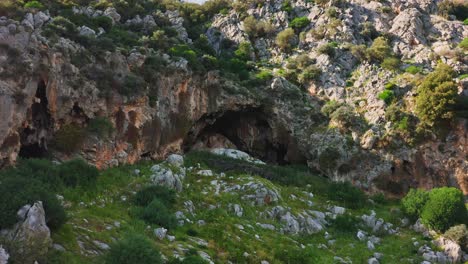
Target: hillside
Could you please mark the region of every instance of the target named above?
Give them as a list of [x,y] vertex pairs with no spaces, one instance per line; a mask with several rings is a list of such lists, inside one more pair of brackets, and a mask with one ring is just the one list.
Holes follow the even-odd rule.
[[[109,262],[111,247],[145,247],[142,235],[168,259],[178,256],[202,256],[216,263],[331,263],[462,262],[466,233],[464,200],[468,194],[468,4],[462,0],[251,0],[245,1],[209,0],[202,5],[174,0],[1,0],[0,11],[0,190],[0,264],[8,251],[12,262],[67,263]],[[177,196],[157,189],[157,194],[174,198],[136,206],[132,198],[143,186],[163,185],[177,191]],[[236,150],[249,160],[239,162],[207,154],[215,149]],[[175,154],[185,156],[185,165],[157,165]],[[159,226],[168,229],[172,240],[155,238],[153,230]],[[372,219],[389,230],[366,226]],[[185,219],[181,226],[171,222],[174,215]],[[164,217],[165,224],[141,219]],[[204,169],[215,172],[211,177],[197,174]],[[39,241],[32,239],[29,252],[25,241],[39,234]],[[148,260],[154,262],[161,256],[152,255]],[[31,221],[41,214],[44,221]],[[430,240],[439,240],[439,248]],[[14,260],[22,254],[26,260]],[[163,177],[162,183],[152,178]]]

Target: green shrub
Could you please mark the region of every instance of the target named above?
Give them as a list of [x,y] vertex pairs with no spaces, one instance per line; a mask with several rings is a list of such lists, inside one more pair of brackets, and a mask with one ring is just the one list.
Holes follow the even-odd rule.
[[386,204],[387,201],[385,196],[384,193],[380,192],[371,196],[371,200],[378,204]]
[[64,210],[57,198],[50,189],[39,181],[34,179],[23,177],[16,177],[2,178],[0,182],[0,200],[4,202],[0,202],[0,229],[9,228],[17,222],[17,211],[23,206],[27,204],[31,205],[35,202],[42,200],[46,215],[46,224],[52,229],[57,229],[66,222],[66,215]]
[[328,43],[319,47],[317,51],[321,54],[325,54],[331,57],[333,57],[335,54],[335,45],[332,44],[332,43]]
[[351,54],[358,60],[362,62],[362,61],[366,60],[367,56],[367,47],[364,45],[353,45],[350,50]]
[[384,86],[385,89],[388,90],[392,90],[396,88],[396,84],[389,82],[390,83],[386,83]]
[[444,232],[454,225],[466,223],[468,217],[463,194],[460,190],[452,187],[443,187],[441,188],[437,188],[432,190],[429,195],[429,199],[425,205],[421,215],[422,222],[426,225],[435,230]]
[[296,36],[294,30],[290,28],[288,28],[278,33],[278,34],[275,41],[276,45],[281,49],[287,51],[291,50],[294,44],[295,46],[296,42]]
[[352,107],[348,105],[344,104],[339,107],[332,113],[330,114],[330,118],[334,121],[338,122],[342,124],[347,127],[354,125],[355,121],[357,120],[357,116],[356,116]]
[[262,71],[256,74],[255,77],[260,80],[263,81],[268,81],[272,79],[273,77],[273,73],[272,75],[271,71],[266,70],[262,70]]
[[319,164],[321,169],[324,170],[328,170],[333,169],[335,168],[337,164],[336,160],[340,158],[340,154],[338,150],[333,147],[329,147],[323,151],[319,156]]
[[395,57],[387,57],[382,61],[381,66],[383,68],[392,71],[397,71],[399,68],[401,62],[400,59],[399,59]]
[[298,76],[298,81],[303,84],[305,84],[310,81],[317,80],[319,80],[322,73],[322,70],[318,67],[314,65],[312,65],[302,70],[302,71]]
[[90,187],[94,185],[99,175],[99,172],[96,167],[90,165],[85,161],[81,159],[76,159],[68,161],[61,163],[58,167],[58,172],[65,186],[72,187],[82,186],[86,187]]
[[327,191],[327,195],[329,199],[338,202],[347,208],[356,209],[364,207],[366,202],[366,196],[364,192],[359,189],[348,182],[335,182],[330,184]]
[[310,20],[306,17],[296,17],[290,22],[289,26],[294,29],[299,30],[309,25],[310,24]]
[[331,221],[331,226],[335,229],[340,232],[351,233],[355,233],[357,230],[359,223],[355,217],[351,215],[347,214],[342,214],[344,215],[337,215],[336,218]]
[[464,20],[463,23],[464,25],[468,25],[468,18]]
[[93,19],[93,23],[97,28],[102,27],[106,32],[110,31],[113,25],[113,20],[110,18],[106,16],[98,16],[94,18]]
[[44,8],[43,4],[42,4],[38,1],[34,1],[36,0],[28,2],[23,6],[26,8],[42,9]]
[[382,62],[387,58],[391,56],[392,53],[390,45],[388,43],[387,39],[383,37],[379,37],[374,40],[374,41],[370,48],[367,49],[366,54],[367,59],[371,61]]
[[378,98],[382,100],[388,105],[394,100],[395,96],[394,97],[394,92],[390,90],[383,90],[378,96]]
[[361,30],[360,34],[369,39],[375,39],[379,34],[377,30],[375,28],[374,24],[370,22],[364,22],[361,26],[362,29]]
[[174,204],[176,200],[176,196],[175,191],[164,186],[154,185],[156,186],[149,186],[144,188],[136,193],[133,201],[135,205],[142,206],[147,206],[156,198],[163,202],[167,207],[171,208],[173,204]]
[[46,185],[48,189],[55,191],[60,191],[64,186],[62,181],[59,176],[57,166],[52,163],[51,161],[42,159],[22,159],[17,163],[16,167],[5,170],[0,174],[0,178],[3,177],[21,177],[33,179],[37,180]]
[[253,51],[252,47],[250,43],[251,42],[241,42],[238,48],[234,53],[236,57],[244,61],[248,61],[251,60],[252,55]]
[[460,224],[462,225],[457,225],[452,227],[449,229],[444,233],[444,237],[448,238],[457,243],[463,248],[466,249],[464,250],[468,249],[468,232],[467,228],[465,224]]
[[146,85],[144,81],[141,77],[138,76],[133,74],[130,74],[125,77],[124,82],[121,86],[118,87],[118,92],[122,95],[127,96],[131,96],[136,95],[143,91],[146,87]]
[[119,241],[112,245],[110,250],[105,258],[105,264],[133,264],[137,263],[142,264],[160,264],[164,263],[160,254],[158,250],[154,247],[152,242],[145,237],[140,235],[130,235],[123,239]]
[[66,124],[61,127],[56,133],[53,141],[54,145],[58,150],[69,154],[79,149],[83,142],[86,135],[85,130],[79,126],[75,124],[71,123],[72,124]]
[[440,64],[435,71],[427,75],[427,76],[417,89],[416,106],[416,112],[423,124],[423,125],[432,126],[437,122],[444,119],[450,120],[453,116],[453,112],[452,110],[455,104],[455,99],[457,96],[458,89],[456,84],[453,80],[455,73],[451,67],[445,64]]
[[95,134],[101,138],[107,138],[111,136],[114,130],[113,124],[112,123],[108,118],[104,117],[98,117],[94,118],[89,121],[87,129],[89,133]]
[[466,50],[468,50],[468,37],[465,38],[460,42],[458,46],[463,49]]
[[334,100],[329,100],[331,101],[327,101],[323,107],[322,106],[321,111],[325,116],[330,117],[332,113],[336,111],[339,107],[343,105],[344,104]]
[[402,206],[403,212],[407,215],[412,219],[415,220],[420,217],[422,211],[425,205],[429,199],[429,192],[426,191],[421,189],[410,189],[410,190],[407,194],[402,200]]
[[147,222],[147,223],[154,224],[170,229],[174,228],[176,225],[176,219],[175,217],[161,200],[155,198],[151,203],[144,208],[141,214],[141,218]]
[[405,72],[413,74],[421,73],[422,72],[422,68],[414,65],[412,65],[408,67],[405,70]]

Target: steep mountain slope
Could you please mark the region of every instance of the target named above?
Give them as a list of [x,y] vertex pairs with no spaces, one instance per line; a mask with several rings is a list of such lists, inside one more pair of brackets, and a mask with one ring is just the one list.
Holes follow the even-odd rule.
[[[60,160],[79,155],[101,168],[134,162],[142,158],[162,158],[173,152],[182,152],[193,148],[236,147],[263,159],[278,163],[304,163],[335,180],[347,180],[372,191],[379,187],[399,196],[411,187],[457,186],[466,193],[468,186],[466,99],[466,50],[467,25],[457,19],[465,19],[466,4],[459,1],[248,1],[237,2],[210,1],[203,6],[175,2],[141,1],[92,1],[66,2],[52,1],[3,2],[0,23],[0,102],[0,155],[3,166],[13,163],[19,157],[39,157],[52,156]],[[450,65],[439,73],[448,75],[446,90],[436,93],[438,76],[430,77],[439,62]],[[424,80],[435,85],[424,85]]]

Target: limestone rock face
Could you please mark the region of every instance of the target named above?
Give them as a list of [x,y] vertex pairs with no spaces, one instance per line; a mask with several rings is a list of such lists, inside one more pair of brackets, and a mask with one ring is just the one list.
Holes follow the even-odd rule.
[[[49,39],[43,35],[46,25],[55,19],[46,11],[27,13],[20,21],[0,16],[0,132],[0,167],[14,163],[20,154],[25,156],[33,150],[41,155],[52,154],[60,159],[67,159],[76,154],[100,168],[135,162],[142,158],[163,159],[172,153],[181,153],[194,149],[237,149],[263,161],[279,163],[304,163],[335,180],[346,180],[371,191],[384,186],[393,186],[399,196],[411,187],[457,186],[468,194],[466,150],[466,119],[458,119],[445,138],[430,138],[411,147],[394,136],[397,125],[386,118],[388,106],[379,96],[389,83],[394,83],[393,94],[408,115],[414,115],[414,98],[417,94],[415,85],[442,60],[460,74],[468,70],[465,58],[458,45],[468,34],[467,26],[461,22],[440,16],[437,9],[438,0],[381,1],[349,0],[334,7],[301,0],[290,1],[290,7],[285,8],[281,0],[268,0],[259,5],[246,5],[243,15],[234,8],[213,16],[205,35],[218,55],[230,44],[233,52],[241,42],[248,42],[254,48],[251,56],[259,70],[270,67],[275,77],[270,81],[248,88],[240,82],[228,79],[217,71],[193,72],[187,59],[153,51],[144,45],[122,52],[118,50],[102,52],[99,56],[83,56],[90,53],[84,46],[68,38]],[[191,44],[183,16],[173,9],[122,19],[114,7],[101,10],[88,6],[72,8],[73,13],[93,18],[107,16],[114,24],[138,27],[145,36],[142,41],[148,41],[161,22],[175,30],[173,37],[186,44]],[[54,150],[51,145],[54,135],[70,123],[86,129],[90,121],[98,117],[108,119],[116,130],[109,137],[85,136],[81,146],[70,154]],[[399,71],[391,71],[374,62],[368,62],[351,51],[358,46],[370,47],[378,35],[391,36],[389,45],[395,56],[402,59]],[[338,122],[328,120],[320,111],[324,101],[335,100],[350,106],[350,116],[362,118],[355,127],[345,128]],[[316,70],[323,73],[315,80],[305,81],[299,86],[281,76],[304,54],[311,59]],[[279,49],[275,43],[276,34],[289,27],[293,17],[307,17],[310,21],[297,36],[298,45],[288,52]],[[246,33],[244,24],[245,14],[269,26],[269,32],[254,39]],[[135,76],[145,65],[146,60],[154,57],[166,67],[165,71],[146,73],[151,81],[141,83],[142,76]],[[77,25],[82,35],[99,38],[105,32]],[[419,66],[422,73],[414,75],[402,72],[410,66]],[[458,80],[460,94],[467,94],[466,80]],[[138,92],[130,95],[120,91],[133,84]],[[333,53],[322,52],[322,46],[333,44]],[[296,74],[305,72],[301,68]]]
[[9,244],[14,246],[15,252],[15,259],[23,261],[23,263],[32,263],[36,260],[40,259],[46,255],[50,246],[53,244],[50,235],[50,229],[46,226],[45,213],[42,202],[38,201],[32,205],[26,205],[19,210],[17,215],[18,215],[19,222],[11,229],[7,230],[1,230],[0,235],[7,240]]

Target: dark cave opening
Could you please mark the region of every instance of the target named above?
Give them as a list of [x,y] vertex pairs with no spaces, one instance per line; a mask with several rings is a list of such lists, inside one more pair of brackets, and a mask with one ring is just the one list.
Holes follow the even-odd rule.
[[215,116],[204,116],[193,126],[184,142],[184,151],[188,151],[194,149],[230,148],[234,148],[248,153],[252,156],[267,162],[283,165],[294,163],[304,163],[305,159],[299,151],[293,139],[286,130],[273,127],[270,123],[268,117],[261,108],[249,108],[237,111],[228,111],[220,113]]
[[28,126],[20,132],[20,137],[21,147],[19,153],[19,157],[24,158],[42,158],[47,156],[48,151],[47,146],[47,142],[49,138],[53,122],[48,107],[48,100],[46,94],[46,81],[40,80],[38,84],[34,99],[30,109],[28,111]]

